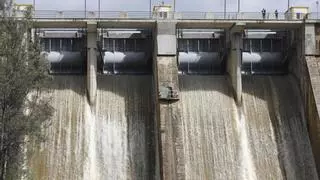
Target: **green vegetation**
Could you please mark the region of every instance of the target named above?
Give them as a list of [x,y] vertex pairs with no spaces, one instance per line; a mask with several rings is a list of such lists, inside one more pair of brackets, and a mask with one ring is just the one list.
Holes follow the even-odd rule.
[[49,102],[49,98],[45,98],[42,94],[47,92],[46,88],[49,81],[49,77],[47,73],[47,66],[40,56],[40,49],[37,38],[32,35],[31,31],[32,27],[32,23],[31,19],[32,15],[31,7],[22,13],[16,12],[10,1],[5,1],[5,4],[0,5],[2,8],[0,11],[0,99],[0,179],[17,179],[25,173],[20,170],[24,162],[24,155],[26,144],[31,140],[40,142],[44,140],[43,129],[48,123],[53,110]]

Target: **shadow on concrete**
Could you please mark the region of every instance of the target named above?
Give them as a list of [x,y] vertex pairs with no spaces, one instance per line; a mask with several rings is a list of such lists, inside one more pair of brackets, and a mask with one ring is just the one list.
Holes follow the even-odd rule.
[[[259,109],[259,111],[268,111],[270,120],[272,124],[272,128],[276,137],[277,150],[278,154],[278,159],[283,177],[291,179],[286,175],[290,174],[293,175],[299,179],[304,179],[315,178],[313,170],[312,155],[309,147],[307,130],[304,121],[304,111],[302,107],[301,95],[295,79],[290,76],[292,75],[284,75],[280,76],[242,76],[243,94],[249,94],[264,101],[267,105],[267,109]],[[245,105],[246,98],[243,98],[243,105],[247,108],[254,108],[254,106],[249,104]],[[254,119],[246,119],[249,123],[256,120]],[[257,117],[260,118],[269,118],[267,117]],[[289,168],[288,163],[291,164]],[[249,118],[246,114],[247,118]]]
[[195,91],[199,90],[206,91],[216,91],[233,98],[233,90],[229,79],[227,75],[179,75],[179,86],[181,91]]
[[[155,173],[154,124],[154,109],[152,91],[152,76],[150,75],[137,76],[131,75],[118,75],[114,76],[98,75],[97,81],[98,91],[108,91],[124,98],[125,102],[125,114],[117,115],[120,117],[125,117],[127,121],[127,127],[126,131],[127,135],[127,149],[129,164],[122,164],[127,167],[132,171],[128,171],[128,176],[132,179],[154,179]],[[74,75],[53,75],[52,80],[48,86],[49,91],[62,90],[70,90],[85,98],[86,98],[86,76]],[[139,141],[141,145],[140,133],[145,136],[145,141],[143,146],[139,146]],[[104,103],[111,103],[115,105],[117,104],[111,100]],[[104,159],[107,157],[98,157],[97,161]],[[119,173],[118,177],[124,176]],[[118,131],[124,131],[123,129]]]
[[86,94],[86,76],[82,75],[52,75],[51,77],[51,81],[50,81],[48,86],[49,90],[71,90],[80,95],[83,96]]

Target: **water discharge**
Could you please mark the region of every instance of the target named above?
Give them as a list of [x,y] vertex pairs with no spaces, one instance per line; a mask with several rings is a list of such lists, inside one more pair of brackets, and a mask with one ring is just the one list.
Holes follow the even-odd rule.
[[242,179],[249,180],[253,180],[257,179],[256,176],[255,172],[256,172],[253,162],[253,158],[251,152],[251,150],[249,144],[249,140],[248,135],[246,129],[247,126],[243,111],[242,112],[242,107],[239,107],[238,110],[238,117],[236,117],[237,130],[239,130],[237,132],[239,136],[240,142],[240,154],[239,152],[240,160],[240,165],[241,169],[240,174]]
[[289,76],[270,77],[266,76],[243,77],[243,105],[238,107],[234,103],[231,89],[226,78],[222,76],[180,76],[182,124],[184,144],[185,170],[186,179],[264,179],[317,179],[317,174],[306,127],[298,89],[293,79]]
[[85,110],[87,102],[85,92],[84,78],[80,76],[55,76],[51,87],[52,89],[52,94],[50,95],[52,99],[52,104],[55,109],[54,115],[52,119],[52,123],[46,133],[48,138],[47,143],[39,145],[41,146],[34,149],[38,150],[30,160],[31,174],[33,179],[80,179],[83,175],[83,171],[86,151],[85,147],[86,135],[85,137],[86,123],[86,115],[87,111]]
[[98,179],[152,179],[154,171],[153,152],[153,116],[151,92],[152,85],[151,76],[100,76],[98,79],[98,86],[97,103],[95,112],[96,116],[96,125],[94,130],[96,135],[97,147],[97,156],[98,160],[95,165],[99,168],[99,172],[103,172]]
[[300,94],[296,81],[290,76],[257,76],[255,77],[243,77],[243,104],[245,117],[248,125],[247,130],[249,137],[250,146],[256,169],[257,179],[318,179],[317,175],[306,124],[306,120],[304,116]]
[[207,76],[181,76],[180,79],[182,122],[184,149],[186,179],[190,180],[199,179],[235,179],[239,173],[241,163],[239,153],[239,141],[236,122],[235,120],[238,115],[237,108],[233,98],[231,89],[228,85],[227,77]]
[[52,88],[52,98],[55,111],[52,123],[48,131],[48,141],[39,147],[36,154],[31,158],[30,165],[33,179],[47,179],[60,180],[70,179],[74,180],[81,179],[87,180],[114,179],[153,179],[154,170],[153,153],[153,116],[151,96],[151,77],[147,76],[102,76],[98,78],[97,104],[91,107],[87,101],[84,84],[84,77],[78,76],[55,76]]
[[[311,149],[302,106],[300,100],[300,94],[294,79],[289,76],[263,76],[243,77],[243,105],[235,105],[231,86],[226,76],[180,76],[181,99],[178,103],[181,111],[181,123],[184,157],[185,178],[189,180],[222,179],[234,180],[277,179],[317,179],[317,175]],[[50,127],[47,131],[48,141],[36,147],[37,151],[28,163],[31,171],[33,179],[72,180],[144,179],[154,179],[155,169],[154,137],[153,132],[153,113],[152,76],[98,76],[97,104],[90,106],[87,101],[84,76],[54,76],[54,81],[52,87],[52,103],[56,110]]]

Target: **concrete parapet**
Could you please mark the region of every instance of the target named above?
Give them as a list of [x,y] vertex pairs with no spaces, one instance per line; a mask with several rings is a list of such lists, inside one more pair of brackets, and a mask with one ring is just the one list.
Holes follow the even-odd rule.
[[229,49],[229,53],[227,63],[227,71],[229,75],[233,89],[235,100],[238,104],[241,104],[242,98],[242,83],[241,72],[242,52],[242,43],[243,45],[242,38],[242,33],[244,29],[245,24],[235,24],[227,33],[226,39],[227,43],[226,43]]
[[87,91],[89,102],[90,104],[94,104],[96,100],[97,86],[97,57],[96,53],[97,49],[97,23],[95,22],[88,22],[87,25]]

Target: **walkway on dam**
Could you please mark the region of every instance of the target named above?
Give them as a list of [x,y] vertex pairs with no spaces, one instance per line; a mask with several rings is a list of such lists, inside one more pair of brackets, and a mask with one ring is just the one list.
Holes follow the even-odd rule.
[[[97,21],[99,26],[106,28],[110,27],[123,28],[128,28],[153,27],[156,21],[168,20],[169,21],[177,21],[177,27],[182,28],[231,28],[234,23],[245,23],[248,28],[264,28],[268,29],[277,28],[289,28],[296,27],[306,22],[314,23],[319,21],[320,19],[317,13],[312,12],[299,19],[293,19],[290,13],[284,13],[280,12],[277,16],[273,13],[267,13],[263,18],[261,12],[184,12],[166,12],[167,14],[165,18],[161,17],[156,13],[148,11],[75,11],[41,10],[37,10],[32,13],[36,28],[86,28],[86,23],[89,21]],[[23,11],[18,11],[16,16],[22,17],[24,13]]]
[[[155,12],[145,11],[73,11],[43,10],[35,10],[34,13],[34,18],[37,19],[161,19]],[[291,14],[284,12],[279,12],[277,16],[274,12],[267,12],[265,16],[263,17],[261,12],[198,12],[194,11],[180,12],[174,12],[170,11],[165,19],[189,19],[197,19],[226,20],[286,20],[290,19]],[[306,15],[306,18],[312,20],[320,19],[317,12],[311,12]]]

